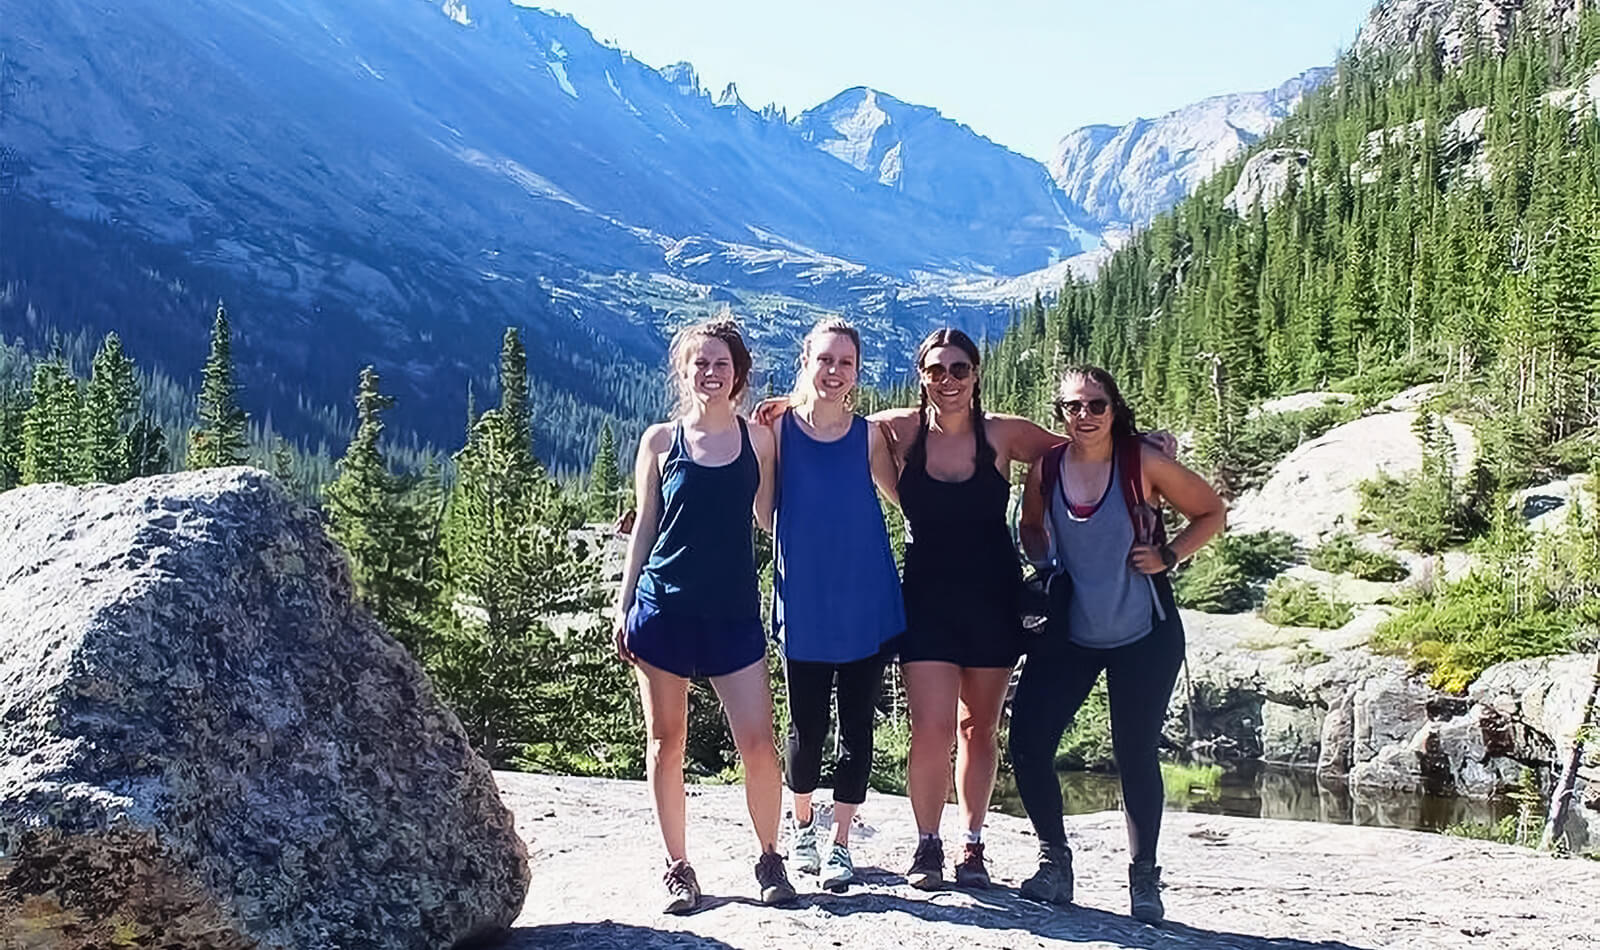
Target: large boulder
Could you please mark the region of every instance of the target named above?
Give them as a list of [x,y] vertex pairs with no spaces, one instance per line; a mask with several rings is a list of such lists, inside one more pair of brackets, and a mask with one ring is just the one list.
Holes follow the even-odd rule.
[[445,947],[498,934],[517,917],[530,879],[525,852],[489,771],[415,663],[352,599],[346,564],[311,512],[298,505],[264,472],[234,468],[153,478],[111,487],[32,486],[0,495],[0,885],[0,947],[148,946],[210,948]]

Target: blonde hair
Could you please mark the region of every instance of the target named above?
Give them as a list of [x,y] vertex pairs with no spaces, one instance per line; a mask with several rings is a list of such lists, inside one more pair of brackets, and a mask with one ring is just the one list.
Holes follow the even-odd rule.
[[[861,337],[858,330],[850,323],[839,317],[825,317],[817,322],[802,339],[800,353],[797,359],[797,370],[790,396],[791,404],[798,404],[797,400],[811,401],[818,397],[804,372],[805,365],[812,352],[813,342],[825,334],[840,334],[850,339],[855,350],[859,372],[862,349]],[[846,396],[846,406],[853,406],[855,392],[854,387]]]
[[674,336],[669,349],[669,383],[676,397],[673,413],[674,418],[685,415],[693,405],[694,399],[692,386],[685,383],[682,369],[690,348],[695,342],[710,339],[721,341],[729,349],[734,366],[734,382],[728,399],[737,407],[747,387],[753,360],[736,323],[728,314],[716,318],[683,327]]

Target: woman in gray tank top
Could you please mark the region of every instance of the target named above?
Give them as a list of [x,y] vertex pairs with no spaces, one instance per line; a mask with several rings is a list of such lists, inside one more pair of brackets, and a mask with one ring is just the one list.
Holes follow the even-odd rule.
[[[1181,560],[1191,556],[1224,527],[1225,506],[1207,481],[1137,438],[1132,413],[1109,374],[1097,367],[1077,366],[1062,374],[1054,406],[1073,441],[1033,464],[1024,494],[1020,535],[1030,559],[1050,562],[1058,577],[1072,584],[1066,618],[1051,616],[1048,630],[1030,650],[1012,705],[1010,751],[1019,794],[1040,839],[1040,868],[1020,888],[1025,897],[1064,905],[1072,901],[1073,879],[1053,758],[1064,731],[1103,670],[1107,677],[1113,748],[1123,792],[1130,844],[1130,903],[1134,917],[1153,922],[1164,918],[1155,855],[1164,798],[1157,753],[1166,710],[1184,653],[1184,635],[1167,573]],[[1170,502],[1189,522],[1170,543],[1161,538],[1159,510],[1147,500]]]

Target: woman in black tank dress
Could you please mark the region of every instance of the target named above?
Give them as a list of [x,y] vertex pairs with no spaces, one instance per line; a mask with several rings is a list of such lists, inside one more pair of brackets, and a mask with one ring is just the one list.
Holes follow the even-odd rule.
[[917,353],[922,395],[918,409],[891,410],[871,417],[889,431],[900,470],[899,492],[909,534],[902,581],[908,625],[900,650],[912,728],[907,784],[920,835],[908,881],[919,888],[933,889],[943,885],[943,847],[938,831],[951,780],[949,765],[952,743],[956,748],[955,780],[966,841],[954,875],[957,885],[987,886],[981,834],[997,766],[996,734],[1010,677],[1021,648],[1016,598],[1020,590],[1020,568],[1007,523],[1010,463],[1031,461],[1062,439],[1026,419],[983,412],[978,374],[979,350],[961,330],[943,329],[924,339]]

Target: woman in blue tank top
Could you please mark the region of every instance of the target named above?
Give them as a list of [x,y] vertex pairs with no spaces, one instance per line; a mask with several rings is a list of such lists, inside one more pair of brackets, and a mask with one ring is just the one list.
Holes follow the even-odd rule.
[[[841,320],[823,320],[803,338],[799,370],[787,413],[777,417],[778,443],[773,627],[784,656],[790,720],[786,746],[786,776],[795,801],[790,854],[801,871],[821,874],[824,888],[841,888],[855,878],[848,846],[852,818],[866,795],[871,764],[874,718],[889,645],[905,628],[897,570],[873,481],[893,500],[896,473],[888,445],[879,429],[851,411],[860,358],[860,337],[854,328]],[[819,781],[835,691],[838,710],[838,752],[833,785],[834,837],[825,862],[817,846],[811,799]]]
[[683,766],[690,678],[708,676],[720,700],[745,770],[748,803],[761,854],[754,870],[764,903],[781,903],[795,898],[776,847],[782,809],[782,786],[772,727],[772,709],[755,566],[752,517],[771,530],[774,445],[769,430],[748,424],[735,409],[748,381],[752,359],[734,323],[724,320],[687,327],[674,338],[669,357],[680,400],[675,420],[648,427],[641,440],[634,471],[637,513],[616,608],[615,636],[618,653],[636,667],[648,738],[647,773],[667,854],[665,911],[677,914],[695,909],[702,895],[686,854]]
[[[1012,703],[1011,758],[1019,793],[1040,840],[1039,870],[1020,887],[1024,897],[1059,904],[1072,903],[1074,886],[1071,859],[1062,818],[1061,788],[1053,764],[1062,734],[1102,671],[1106,671],[1113,748],[1123,793],[1130,847],[1130,907],[1134,917],[1152,923],[1164,918],[1155,859],[1164,795],[1157,753],[1166,712],[1184,653],[1184,635],[1166,572],[1199,549],[1224,526],[1225,508],[1209,483],[1163,453],[1137,442],[1133,414],[1110,375],[1097,367],[1079,366],[1066,369],[1057,390],[1054,409],[1071,436],[1071,444],[1032,466],[1025,491],[1020,534],[1031,559],[1053,561],[1055,571],[1072,581],[1066,618],[1051,617],[1051,628],[1030,651]],[[1146,499],[1167,500],[1187,519],[1188,525],[1168,543],[1161,534],[1159,512]]]

